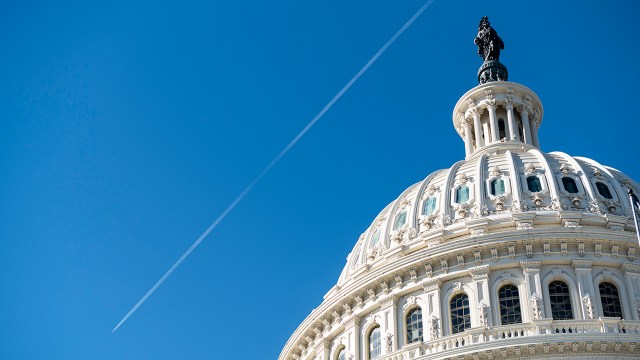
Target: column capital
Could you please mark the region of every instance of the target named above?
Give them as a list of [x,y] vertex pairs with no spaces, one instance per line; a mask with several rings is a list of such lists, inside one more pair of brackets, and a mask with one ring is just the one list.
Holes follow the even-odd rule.
[[487,278],[490,272],[490,269],[488,265],[484,265],[482,266],[471,268],[468,270],[473,280],[479,280],[485,278]]
[[640,265],[636,264],[633,264],[625,263],[621,265],[621,269],[625,274],[629,273],[634,274],[640,274]]
[[420,282],[420,284],[423,288],[425,292],[433,291],[436,290],[440,290],[441,285],[441,281],[438,279],[425,279]]
[[397,302],[398,298],[394,295],[392,294],[381,298],[377,301],[381,308],[385,308],[389,307],[393,305],[397,305]]
[[541,265],[541,261],[537,260],[523,260],[519,262],[523,271],[531,270],[538,270],[539,272]]
[[579,269],[591,269],[593,264],[593,261],[584,259],[575,259],[577,260],[572,260],[572,265],[576,270]]

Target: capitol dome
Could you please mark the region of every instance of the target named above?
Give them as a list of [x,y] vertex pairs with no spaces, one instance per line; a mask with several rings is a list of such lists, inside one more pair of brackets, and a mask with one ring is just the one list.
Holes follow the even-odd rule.
[[[640,337],[640,267],[636,260],[637,238],[633,204],[640,186],[623,173],[592,160],[559,152],[544,153],[539,148],[538,130],[543,117],[543,106],[536,93],[524,86],[507,80],[507,69],[494,57],[485,53],[485,61],[478,74],[480,84],[463,95],[453,109],[453,124],[464,142],[466,158],[446,169],[435,171],[404,191],[397,199],[384,208],[358,239],[335,286],[325,296],[324,301],[303,321],[284,347],[279,360],[459,359],[538,358],[557,356],[572,358],[638,358]],[[499,39],[486,20],[487,33]]]

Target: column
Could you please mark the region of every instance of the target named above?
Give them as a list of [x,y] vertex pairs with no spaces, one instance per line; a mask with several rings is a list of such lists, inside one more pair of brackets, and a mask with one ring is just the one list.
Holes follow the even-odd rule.
[[482,124],[483,134],[484,132],[485,145],[491,143],[491,136],[488,122],[483,122]]
[[472,154],[473,150],[471,127],[469,123],[465,119],[463,123],[463,127],[465,139],[465,149],[466,157],[468,157]]
[[[572,260],[572,265],[574,268],[576,275],[579,299],[580,299],[581,319],[591,320],[599,317],[595,304],[596,304],[595,293],[593,287],[592,264],[592,260]],[[575,314],[576,318],[580,318],[580,314]]]
[[491,142],[498,142],[500,141],[499,136],[498,126],[496,116],[496,107],[494,106],[488,106],[489,114],[490,128],[491,138]]
[[322,359],[325,360],[329,360],[330,358],[331,342],[325,339],[323,342],[323,355]]
[[631,306],[631,311],[630,311],[633,320],[640,320],[640,265],[624,263],[621,268],[624,273],[627,290],[628,301]]
[[427,301],[427,308],[423,310],[423,321],[424,331],[423,333],[424,341],[434,340],[442,336],[442,327],[443,321],[441,311],[441,284],[439,280],[435,279],[428,279],[421,282],[423,288],[425,293],[425,297]]
[[[398,337],[397,324],[397,299],[394,295],[390,295],[378,301],[381,306],[381,315],[382,313],[381,325],[382,355],[388,354],[396,350],[397,350]],[[389,339],[389,334],[392,337]]]
[[494,322],[492,318],[492,313],[490,310],[490,298],[488,280],[490,271],[488,265],[485,265],[469,269],[469,273],[471,276],[473,283],[474,292],[476,293],[475,310],[475,313],[472,308],[471,314],[476,314],[476,316],[472,317],[472,327],[483,326],[493,326]]
[[484,143],[482,135],[480,119],[480,114],[475,108],[472,112],[473,120],[476,142],[476,150],[484,146]]
[[526,293],[521,297],[521,306],[523,310],[523,315],[530,320],[540,320],[545,317],[543,303],[540,273],[541,262],[538,260],[528,260],[520,262],[524,277]]
[[513,106],[512,104],[508,104],[506,105],[507,113],[507,119],[509,130],[509,141],[513,141],[517,139],[516,134],[516,128],[513,110]]
[[528,110],[526,109],[522,109],[520,113],[521,116],[524,129],[524,142],[527,144],[533,145],[533,143],[531,137],[531,130],[528,115]]
[[532,115],[530,124],[531,128],[532,144],[537,147],[539,148],[540,147],[538,139],[538,136],[539,122],[535,113],[535,111]]
[[360,329],[360,318],[357,316],[353,316],[345,322],[345,333],[349,335],[347,335],[347,341],[346,348],[347,354],[352,354],[354,355],[353,359],[356,360],[360,359],[360,338],[362,335]]

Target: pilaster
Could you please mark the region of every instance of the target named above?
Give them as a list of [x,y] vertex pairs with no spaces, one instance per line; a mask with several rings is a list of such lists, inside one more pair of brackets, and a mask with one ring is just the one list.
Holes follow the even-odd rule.
[[596,303],[595,298],[596,295],[593,288],[592,264],[591,260],[582,259],[580,260],[572,260],[572,265],[575,271],[578,289],[578,293],[580,300],[580,307],[582,310],[582,319],[596,319],[598,316],[595,304]]

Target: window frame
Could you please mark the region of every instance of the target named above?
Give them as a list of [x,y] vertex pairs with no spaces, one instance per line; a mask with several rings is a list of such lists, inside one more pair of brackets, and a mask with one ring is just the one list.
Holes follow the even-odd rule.
[[[560,279],[554,278],[546,284],[546,291],[547,297],[549,301],[548,303],[549,307],[549,314],[551,315],[551,319],[555,321],[568,320],[576,320],[576,308],[574,304],[572,288],[565,279]],[[569,299],[569,303],[571,314],[571,319],[565,318],[557,318],[559,319],[554,318],[552,295],[550,290],[552,284],[558,282],[563,283],[567,289],[567,298]]]
[[[469,329],[473,326],[472,324],[471,301],[469,295],[465,292],[462,291],[455,293],[450,296],[448,302],[449,318],[448,316],[450,335],[453,335],[465,332],[465,330]],[[461,331],[453,331],[459,328],[457,325],[454,329],[453,313],[454,314],[452,305],[453,301],[457,298],[465,295],[467,303],[466,306],[468,310],[468,317],[469,319],[467,323],[466,318]],[[465,317],[464,312],[463,312],[462,316]],[[464,307],[460,308],[464,310]]]
[[[366,334],[366,342],[367,360],[373,360],[382,357],[382,332],[380,324],[376,323],[369,328]],[[378,331],[379,353],[374,357],[372,357],[373,346],[372,343],[372,335],[376,330]]]
[[[511,283],[506,283],[500,285],[497,290],[498,317],[501,325],[505,325],[520,324],[524,322],[522,307],[522,303],[520,301],[520,289],[518,285]],[[502,299],[500,296],[501,291],[506,287],[511,287],[515,288],[516,294],[515,298],[517,302],[518,306],[519,316],[519,321],[506,323],[502,321],[504,316],[502,312]]]
[[[418,305],[409,306],[404,313],[404,323],[405,343],[406,345],[415,343],[424,342],[425,340],[424,322],[424,318],[423,314],[422,307]],[[420,333],[419,339],[411,342],[409,335],[409,325],[408,321],[409,316],[413,314],[416,311],[420,311],[418,323],[419,327],[418,329]]]
[[[618,284],[613,281],[609,280],[602,280],[598,285],[598,296],[601,313],[603,317],[613,317],[623,319],[625,318],[624,303],[622,296],[622,292]],[[612,316],[605,314],[605,305],[603,301],[603,296],[601,287],[605,284],[609,284],[616,290],[617,294],[617,298],[618,306],[620,310],[620,316]]]

